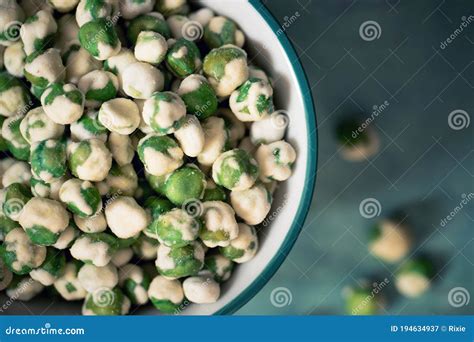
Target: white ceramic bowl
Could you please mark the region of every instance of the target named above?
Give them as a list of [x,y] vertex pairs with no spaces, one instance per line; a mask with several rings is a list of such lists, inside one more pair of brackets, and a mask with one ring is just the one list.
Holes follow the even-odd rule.
[[[274,214],[268,224],[260,230],[260,248],[255,258],[249,262],[236,267],[232,277],[222,287],[221,297],[216,303],[208,305],[190,305],[182,314],[196,315],[229,314],[234,312],[254,296],[274,274],[288,254],[300,231],[310,205],[316,173],[317,139],[314,110],[310,91],[303,71],[298,58],[282,29],[260,1],[232,0],[221,1],[211,0],[196,1],[218,13],[232,19],[242,28],[247,40],[245,48],[249,53],[249,60],[264,69],[275,82],[274,96],[276,108],[286,110],[290,120],[286,138],[297,150],[298,156],[292,177],[281,185],[276,191],[271,212]],[[57,302],[47,310],[45,314],[80,314],[80,309],[78,303]],[[36,315],[42,312],[41,307],[46,308],[51,302],[41,294],[36,300],[26,303]],[[14,303],[5,314],[29,314],[21,303]],[[137,314],[156,315],[157,311],[151,307],[138,310]],[[7,299],[3,296],[0,303]]]

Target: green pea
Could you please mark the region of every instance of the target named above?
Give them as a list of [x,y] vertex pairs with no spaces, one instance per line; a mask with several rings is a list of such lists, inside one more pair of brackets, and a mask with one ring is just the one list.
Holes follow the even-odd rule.
[[117,287],[113,289],[101,288],[93,292],[88,294],[85,300],[82,311],[84,315],[97,315],[101,316],[120,315],[126,314],[130,306],[129,299],[125,296],[120,288]]
[[6,72],[0,72],[0,116],[8,117],[17,114],[26,113],[25,107],[32,104],[30,95],[19,79],[11,75]]
[[158,176],[167,174],[173,171],[182,165],[183,152],[172,138],[165,136],[159,136],[154,134],[150,134],[140,140],[137,150],[140,159],[144,165],[147,171]]
[[247,152],[241,149],[234,149],[223,153],[219,156],[213,165],[213,173],[212,171],[213,180],[218,184],[230,190],[241,191],[250,188],[255,182],[258,176],[258,164]]
[[246,59],[247,57],[245,51],[237,47],[233,46],[222,46],[222,47],[213,49],[205,56],[203,64],[203,70],[205,74],[218,80],[225,76],[225,66],[230,62],[237,59]]
[[156,192],[161,195],[165,196],[165,184],[166,180],[169,175],[157,176],[155,176],[147,172],[146,171],[145,176],[147,181],[151,188]]
[[202,64],[201,59],[201,55],[199,50],[195,43],[184,38],[180,38],[170,47],[167,53],[166,60],[166,64],[168,68],[174,75],[178,77],[183,78],[192,74],[198,71]]
[[181,247],[190,244],[197,238],[200,226],[199,222],[182,209],[176,208],[162,214],[148,226],[145,232],[146,235],[153,238],[157,238],[161,243],[169,247]]
[[186,106],[187,112],[196,115],[201,121],[211,116],[216,112],[218,105],[218,100],[215,92],[213,88],[209,83],[206,78],[200,75],[190,75],[182,81],[178,90],[178,93],[183,100]]
[[41,266],[32,271],[31,277],[36,278],[34,273],[38,273],[38,271],[46,272],[48,274],[53,278],[56,279],[60,277],[64,274],[66,262],[66,258],[64,253],[52,247],[48,247],[45,260]]
[[[156,261],[156,266],[159,273],[166,277],[179,278],[194,275],[203,267],[204,257],[204,252],[203,248],[199,242],[192,242],[194,243],[179,247],[168,247],[162,244],[158,248],[158,257]],[[162,262],[163,258],[171,261],[171,262]],[[175,267],[169,267],[172,261],[173,265]]]
[[212,254],[205,257],[205,268],[211,272],[215,280],[220,283],[225,281],[229,279],[233,270],[234,264],[231,260],[220,254]]
[[165,186],[165,195],[170,201],[176,205],[182,205],[187,201],[201,199],[203,195],[206,186],[205,175],[197,167],[190,165],[192,166],[185,166],[175,171],[166,179]]
[[138,177],[132,165],[128,164],[121,166],[115,163],[113,163],[108,175],[105,180],[105,181],[109,188],[108,194],[119,194],[127,196],[133,196],[138,186]]
[[157,219],[160,215],[169,211],[174,207],[172,203],[169,200],[161,198],[155,196],[151,196],[146,199],[144,203],[144,207],[150,211],[153,220]]
[[39,178],[46,182],[50,183],[60,178],[65,175],[67,169],[66,158],[66,144],[64,140],[48,139],[32,145],[30,161],[33,173]]
[[22,210],[25,204],[31,199],[32,195],[30,189],[26,185],[18,183],[14,183],[5,188],[5,200],[2,207],[5,216],[13,220],[17,221]]
[[161,0],[157,0],[155,5],[155,9],[162,14],[167,17],[173,15],[181,14],[183,15],[188,13],[189,11],[189,7],[186,1],[173,1]]
[[109,21],[103,18],[99,18],[91,21],[85,24],[80,28],[79,35],[79,39],[82,47],[88,51],[91,55],[100,60],[104,60],[116,54],[120,51],[121,45],[120,41],[118,38],[114,25]]
[[171,32],[169,26],[160,13],[153,12],[145,14],[131,20],[127,29],[127,34],[128,38],[134,46],[141,31],[151,31],[156,32],[160,34],[167,39],[171,38]]
[[77,179],[70,179],[63,184],[60,189],[59,196],[62,202],[66,203],[69,210],[73,213],[83,218],[92,216],[99,212],[102,208],[102,201],[101,196],[97,188],[90,182]]
[[435,276],[436,272],[435,273],[435,268],[432,262],[428,259],[424,257],[419,257],[415,259],[409,260],[402,265],[397,273],[397,276],[410,273],[414,273],[426,278],[430,279]]
[[24,74],[28,81],[29,81],[35,86],[41,88],[46,88],[51,83],[64,81],[65,75],[65,68],[62,62],[59,50],[55,49],[49,49],[45,51],[37,51],[27,56],[25,60]]
[[71,136],[76,140],[74,141],[78,141],[95,138],[106,142],[108,130],[102,125],[98,119],[98,111],[91,110],[89,111],[75,122],[71,124]]
[[30,151],[30,145],[27,141],[22,135],[20,129],[20,124],[24,117],[25,116],[18,115],[5,119],[2,126],[2,136],[11,154],[17,159],[25,161],[29,161]]
[[202,201],[221,201],[225,202],[227,199],[227,195],[225,191],[220,186],[216,186],[213,188],[206,188],[203,196]]
[[[220,47],[227,44],[239,45],[237,39],[236,39],[238,34],[243,35],[238,29],[234,21],[224,17],[219,16],[211,19],[209,23],[205,26],[204,31],[203,37],[205,42],[211,49]],[[212,30],[213,26],[219,20],[219,25],[220,31],[216,32]]]

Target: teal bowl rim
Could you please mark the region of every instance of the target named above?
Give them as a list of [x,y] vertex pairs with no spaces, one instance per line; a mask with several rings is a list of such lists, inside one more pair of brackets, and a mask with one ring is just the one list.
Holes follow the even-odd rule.
[[313,100],[306,76],[298,57],[293,46],[287,37],[285,32],[282,33],[281,28],[277,21],[260,0],[249,0],[249,2],[260,14],[276,35],[280,43],[283,47],[290,61],[297,78],[297,81],[304,98],[305,115],[308,126],[308,142],[307,165],[305,179],[308,190],[304,192],[294,220],[278,254],[272,258],[260,276],[256,279],[248,286],[235,298],[214,314],[221,315],[232,314],[240,308],[256,295],[275,273],[279,268],[291,250],[303,226],[311,204],[316,176],[317,152],[317,136],[316,117]]

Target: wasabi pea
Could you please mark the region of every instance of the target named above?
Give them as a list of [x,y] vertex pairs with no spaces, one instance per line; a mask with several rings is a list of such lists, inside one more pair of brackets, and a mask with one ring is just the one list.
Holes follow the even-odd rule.
[[248,77],[247,55],[245,51],[234,45],[224,45],[224,46],[214,49],[204,58],[203,67],[204,74],[208,77],[210,83],[215,90],[217,95],[222,97],[226,97],[232,94],[232,92],[246,81]]
[[98,189],[90,182],[77,179],[70,179],[61,186],[59,193],[60,200],[67,205],[67,208],[73,213],[81,217],[90,217],[94,215],[99,211],[102,210],[102,201]]
[[120,166],[124,166],[131,163],[133,159],[135,152],[134,146],[132,144],[130,137],[113,132],[110,132],[108,139],[108,146],[116,163]]
[[21,161],[15,161],[7,168],[3,174],[2,179],[2,184],[5,188],[14,183],[19,183],[23,184],[28,185],[31,179],[31,168],[29,164],[25,162]]
[[95,139],[90,139],[76,143],[71,143],[68,147],[68,155],[69,167],[72,173],[79,179],[93,181],[101,181],[105,179],[112,165],[112,157],[110,152],[102,141]]
[[157,239],[162,244],[169,247],[182,247],[192,243],[198,236],[200,226],[198,221],[182,209],[176,208],[162,214],[146,229],[145,234],[150,237]]
[[29,111],[26,115],[22,120],[19,128],[22,135],[25,140],[30,144],[41,141],[51,139],[56,139],[62,136],[64,132],[64,126],[56,123],[49,118],[45,112],[42,107],[37,107]]
[[106,142],[108,137],[107,134],[108,130],[101,124],[98,118],[98,111],[91,110],[86,113],[79,119],[70,125],[71,137],[73,141],[78,142],[85,140],[93,139],[97,139]]
[[118,237],[122,239],[126,239],[137,235],[146,228],[149,222],[149,217],[143,208],[137,204],[137,203],[132,197],[124,196],[119,196],[106,206],[105,213],[108,225],[113,233]]
[[30,185],[31,191],[34,197],[41,197],[53,199],[58,200],[59,198],[59,190],[62,185],[66,179],[65,176],[50,183],[46,182],[41,179],[35,177],[31,177],[30,181]]
[[77,6],[76,13],[76,20],[79,26],[81,27],[85,24],[96,19],[104,18],[111,19],[116,15],[119,9],[117,1],[113,0],[81,0]]
[[166,197],[173,203],[176,205],[182,205],[188,201],[202,198],[206,185],[205,176],[199,169],[199,168],[193,165],[188,165],[177,170],[170,174],[165,183],[164,189]]
[[156,259],[157,255],[157,250],[159,243],[157,240],[148,237],[144,235],[140,235],[137,240],[132,246],[132,248],[138,257],[143,260],[152,260]]
[[411,239],[404,225],[390,220],[384,220],[377,223],[372,229],[370,235],[370,239],[368,247],[371,254],[386,262],[393,263],[397,262],[407,255],[411,247]]
[[69,262],[65,265],[64,272],[62,276],[55,280],[54,287],[63,298],[68,301],[71,301],[83,299],[86,297],[87,293],[80,283],[77,277],[79,270],[81,267],[81,263],[75,261]]
[[67,169],[66,160],[66,144],[64,140],[59,140],[50,139],[35,143],[31,147],[31,151],[30,162],[33,174],[38,178],[48,183],[54,182],[65,175]]
[[112,132],[124,135],[128,135],[134,132],[138,127],[140,123],[140,116],[137,105],[131,100],[123,98],[116,98],[103,103],[100,109],[98,118],[99,118],[100,123]]
[[124,92],[129,96],[136,99],[149,99],[155,92],[163,90],[164,84],[164,77],[161,71],[148,63],[140,62],[132,63],[124,69],[122,76],[122,87]]
[[242,48],[245,42],[245,38],[243,32],[238,29],[236,24],[230,19],[226,17],[220,16],[216,16],[209,20],[209,21],[205,27],[204,32],[204,40],[211,49],[220,47],[227,44],[232,44]]
[[348,288],[346,292],[346,310],[347,314],[354,315],[375,315],[383,305],[383,299],[379,294],[375,294],[373,289],[365,284],[361,284],[351,288]]
[[30,150],[30,145],[26,139],[22,135],[20,129],[20,125],[25,116],[18,115],[16,116],[9,117],[3,122],[2,129],[2,136],[4,139],[9,151],[11,152],[14,157],[20,160],[27,161],[29,160]]
[[211,116],[216,112],[218,104],[216,93],[205,77],[197,74],[187,76],[181,83],[177,91],[183,100],[186,106],[187,112],[196,115],[201,121]]
[[223,153],[217,158],[212,167],[212,176],[216,184],[223,186],[228,189],[234,191],[240,191],[248,189],[253,186],[258,176],[258,167],[257,163],[246,151],[238,149],[234,149]]
[[55,49],[47,49],[49,50],[35,52],[28,56],[27,55],[24,71],[25,76],[34,86],[45,89],[50,83],[60,82],[64,81],[65,75],[65,68],[62,62],[59,50]]
[[31,99],[27,91],[22,84],[18,79],[10,75],[6,72],[0,72],[0,115],[6,117],[24,114],[25,109],[30,103],[30,101],[32,105]]
[[149,134],[140,140],[137,148],[140,159],[149,173],[155,176],[162,176],[168,174],[181,166],[183,162],[183,153],[176,142],[171,138],[164,136],[159,136],[155,134]]
[[107,223],[105,217],[105,215],[101,212],[99,212],[95,215],[90,217],[81,217],[77,215],[73,216],[75,223],[80,230],[86,233],[99,233],[105,231],[107,227]]
[[168,16],[176,14],[185,14],[187,13],[189,9],[188,5],[185,0],[157,0],[156,2],[155,9],[161,13],[163,13],[163,15]]
[[150,12],[150,13],[139,16],[130,21],[129,26],[127,30],[127,34],[128,38],[134,46],[141,31],[151,31],[156,32],[162,35],[166,39],[170,39],[171,35],[170,29],[167,23],[161,13],[155,12]]
[[245,122],[252,121],[260,121],[274,111],[273,100],[273,89],[267,82],[256,78],[250,78],[239,88],[232,93],[229,100],[229,105],[233,112],[240,120]]
[[15,228],[6,235],[3,243],[0,247],[0,253],[3,261],[13,273],[22,275],[27,274],[42,264],[46,258],[46,247],[33,244],[28,237],[22,228]]
[[106,266],[111,260],[112,255],[118,249],[118,243],[115,237],[106,233],[92,233],[88,234],[84,234],[77,238],[70,249],[71,256],[76,259],[88,263],[90,263],[98,267]]
[[292,173],[292,167],[296,159],[296,152],[290,144],[284,141],[278,141],[267,145],[263,144],[258,148],[255,154],[256,159],[260,168],[260,179],[264,182],[268,182],[273,180],[280,181],[284,181],[290,177]]
[[215,117],[211,117],[203,121],[202,127],[204,131],[205,140],[203,148],[201,152],[197,157],[198,162],[202,165],[207,166],[211,166],[219,156],[225,149],[228,142],[229,134],[227,130],[225,125],[225,121],[221,118]]
[[226,145],[228,149],[229,148],[235,148],[241,140],[245,136],[246,132],[246,126],[244,122],[240,121],[230,109],[226,108],[219,108],[216,115],[224,119],[226,128],[228,132],[229,137]]
[[174,135],[185,155],[192,157],[196,157],[203,151],[204,145],[205,140],[204,131],[198,119],[193,115],[186,115],[182,123],[181,127],[177,129],[174,133]]
[[0,6],[2,14],[0,17],[0,45],[7,46],[12,44],[19,39],[19,30],[17,25],[22,23],[24,18],[24,13],[21,7],[17,3],[16,1],[10,0],[4,0],[0,2]]
[[52,247],[47,248],[47,252],[45,260],[41,266],[32,270],[29,274],[32,279],[37,281],[46,286],[50,286],[60,277],[64,274],[66,261],[65,255],[61,252]]
[[168,247],[162,244],[159,245],[157,253],[157,258],[155,264],[159,273],[165,277],[174,278],[178,278],[197,274],[203,266],[205,253],[201,244],[197,241],[182,247]]
[[272,195],[263,184],[256,184],[247,190],[237,191],[232,191],[230,195],[231,203],[235,213],[249,225],[256,225],[262,223],[265,218],[268,214],[271,208],[272,200]]
[[195,43],[188,40],[184,38],[180,38],[170,47],[166,56],[166,64],[168,68],[174,75],[178,77],[183,78],[192,74],[196,73],[202,67],[201,55],[199,50]]
[[120,8],[120,12],[124,18],[124,19],[129,20],[134,18],[142,14],[148,13],[152,11],[156,0],[138,0],[140,1],[132,0],[124,0],[119,3]]
[[194,303],[201,304],[206,304],[215,303],[218,299],[220,295],[220,285],[215,280],[210,277],[204,276],[194,276],[186,279],[183,283],[183,290],[186,298],[190,301]]
[[102,18],[98,19],[95,19],[86,23],[80,27],[79,35],[79,39],[82,47],[88,51],[93,57],[101,61],[105,60],[119,53],[121,48],[121,43],[118,37],[113,23]]
[[224,256],[237,263],[243,263],[247,262],[252,259],[255,255],[257,251],[258,247],[258,240],[256,231],[254,227],[243,223],[239,223],[239,232],[237,238],[231,240],[229,245],[225,247],[221,247],[220,251]]
[[56,10],[59,12],[64,13],[68,12],[72,10],[76,7],[79,2],[79,0],[48,0],[49,4]]
[[165,196],[165,191],[164,187],[166,180],[169,175],[170,174],[166,174],[161,176],[154,176],[147,172],[145,172],[145,176],[148,184],[152,189],[154,191],[161,195]]
[[128,196],[133,196],[138,186],[138,177],[132,165],[130,164],[119,166],[117,164],[113,164],[111,169],[107,177],[106,176],[105,182],[108,188],[108,194],[120,194]]
[[84,304],[82,308],[82,315],[104,315],[108,316],[113,315],[124,315],[128,313],[131,304],[130,301],[123,293],[119,288],[110,289],[106,288],[97,290],[93,293],[89,293],[86,298]]
[[91,293],[99,289],[103,288],[107,288],[111,289],[117,286],[119,278],[118,277],[118,271],[116,267],[110,264],[100,267],[90,264],[84,264],[80,269],[77,275],[78,280],[81,285],[87,292]]
[[116,251],[113,255],[111,261],[111,263],[117,267],[122,267],[128,263],[130,262],[134,255],[134,250],[130,247],[124,247],[126,248],[121,248]]
[[415,298],[420,296],[430,288],[432,279],[435,275],[435,267],[431,261],[424,257],[420,257],[418,258],[406,261],[397,272],[395,284],[398,291],[403,295],[410,298]]
[[336,128],[337,139],[341,147],[340,152],[343,158],[349,161],[363,161],[375,155],[380,150],[380,139],[376,131],[370,126],[362,129],[363,122],[355,119],[347,119],[340,122]]
[[15,300],[24,301],[29,301],[43,291],[44,287],[42,284],[34,280],[30,277],[15,277],[6,291],[6,295],[11,298]]
[[[12,45],[6,48],[3,56],[5,69],[12,75],[16,77],[24,77],[24,70],[26,55],[23,49],[23,45],[21,42],[17,42]],[[0,53],[1,55],[1,50]]]
[[86,107],[93,108],[99,107],[102,103],[113,99],[116,97],[119,87],[119,82],[117,76],[116,76],[110,72],[99,70],[94,70],[80,77],[78,84],[79,90],[84,94]]
[[253,122],[250,128],[250,139],[253,144],[258,145],[261,143],[265,144],[269,144],[283,139],[285,134],[286,129],[288,125],[289,118],[282,112],[277,111],[268,116],[261,120]]
[[72,84],[52,83],[46,88],[41,97],[41,103],[45,112],[52,121],[58,124],[70,124],[78,120],[82,116],[84,109],[84,95]]
[[26,185],[18,183],[14,183],[6,187],[4,192],[3,213],[9,218],[15,221],[19,220],[21,213],[26,203],[31,199],[32,195],[29,188]]
[[194,12],[190,13],[188,17],[192,21],[198,22],[201,26],[205,27],[214,16],[215,15],[213,11],[209,8],[200,8]]
[[208,247],[213,248],[219,246],[224,247],[229,245],[231,240],[237,238],[239,230],[239,228],[235,218],[235,213],[231,206],[224,202],[218,201],[207,201],[202,204],[203,208],[203,212],[202,216],[203,224],[199,235],[204,244]]
[[186,16],[179,14],[173,14],[175,15],[168,16],[166,21],[168,24],[170,28],[172,37],[175,39],[180,39],[184,37],[187,32],[186,29],[188,27],[190,20]]
[[167,279],[162,276],[156,276],[151,282],[148,289],[148,296],[153,305],[161,312],[167,314],[177,313],[184,300],[184,294],[181,283],[177,280],[173,280]]
[[83,76],[94,70],[100,69],[102,66],[102,62],[96,59],[90,55],[88,51],[80,46],[79,42],[71,44],[67,51],[62,55],[66,69],[66,78],[67,82],[77,84]]
[[152,220],[156,220],[160,215],[169,211],[174,208],[173,204],[168,200],[154,196],[147,198],[144,204],[145,209],[149,210],[150,214],[151,214]]
[[66,229],[60,234],[55,244],[51,246],[57,249],[62,250],[69,249],[71,246],[73,242],[79,235],[79,231],[76,226],[73,222],[70,222],[70,223]]
[[151,31],[142,31],[138,36],[134,51],[136,59],[140,61],[145,62],[156,65],[160,64],[165,58],[167,53],[168,47],[167,41],[162,35],[157,32]]
[[139,305],[145,305],[148,301],[148,291],[150,284],[150,280],[147,274],[138,266],[131,264],[127,264],[120,268],[119,273],[119,283],[127,297],[131,300],[132,304]]
[[186,108],[182,99],[176,94],[172,92],[155,92],[150,98],[145,101],[142,114],[145,122],[148,125],[156,132],[163,135],[172,133],[179,129],[182,124],[186,114]]
[[19,222],[32,242],[38,245],[49,246],[57,242],[60,234],[68,227],[69,221],[69,216],[66,210],[58,201],[42,198],[34,197],[25,204],[22,210],[19,218]]
[[24,46],[24,50],[27,55],[31,55],[32,53],[45,50],[52,46],[54,41],[53,40],[54,36],[57,31],[57,25],[55,20],[50,12],[44,10],[40,10],[34,15],[26,19],[25,23],[21,26],[20,33],[22,41]]
[[202,201],[221,201],[225,202],[227,199],[227,195],[223,188],[219,186],[218,186],[211,180],[207,180],[206,184],[206,188],[203,196]]
[[216,281],[220,283],[224,282],[230,278],[234,265],[233,261],[220,254],[213,254],[205,257],[205,269],[210,271]]

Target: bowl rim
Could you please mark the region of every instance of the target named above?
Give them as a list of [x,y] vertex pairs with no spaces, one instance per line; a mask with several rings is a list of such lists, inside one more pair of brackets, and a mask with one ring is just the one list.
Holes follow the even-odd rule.
[[254,7],[277,37],[278,41],[282,45],[297,79],[297,83],[302,94],[309,94],[309,96],[303,96],[305,112],[305,116],[308,126],[308,135],[307,164],[305,176],[305,182],[310,190],[304,192],[292,224],[280,248],[280,252],[272,258],[258,278],[245,288],[242,292],[223,307],[214,313],[216,315],[225,315],[232,314],[239,309],[258,293],[276,272],[288,255],[300,233],[311,205],[316,177],[316,169],[318,153],[318,135],[316,121],[316,115],[311,90],[308,83],[307,77],[298,57],[292,44],[271,12],[265,6],[261,0],[249,0],[250,5]]

